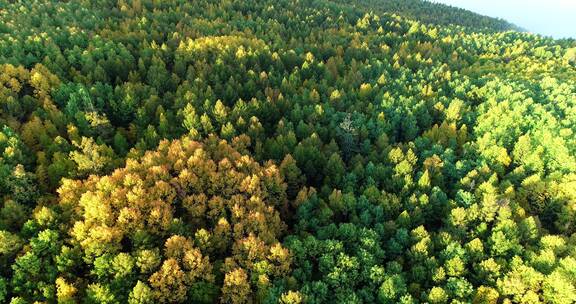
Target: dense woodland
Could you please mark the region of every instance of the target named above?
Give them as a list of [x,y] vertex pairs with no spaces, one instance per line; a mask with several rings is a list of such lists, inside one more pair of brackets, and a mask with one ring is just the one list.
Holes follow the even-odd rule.
[[326,0],[80,0],[76,1],[24,0],[0,2],[0,304],[48,303],[286,303],[547,303],[568,304],[576,302],[576,40],[556,40],[522,32],[507,22],[432,3],[413,0],[330,1]]

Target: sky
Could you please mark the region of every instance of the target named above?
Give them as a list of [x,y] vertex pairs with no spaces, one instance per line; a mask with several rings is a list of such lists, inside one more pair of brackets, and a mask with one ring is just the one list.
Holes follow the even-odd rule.
[[576,38],[576,0],[431,0],[433,1],[467,9],[480,14],[489,16],[502,18],[523,28],[530,32],[558,38]]

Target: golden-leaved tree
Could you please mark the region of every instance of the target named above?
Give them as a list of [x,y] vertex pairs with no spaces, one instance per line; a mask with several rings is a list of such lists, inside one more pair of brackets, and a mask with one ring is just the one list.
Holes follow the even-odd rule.
[[128,159],[125,167],[105,176],[91,176],[83,181],[66,180],[59,190],[60,203],[69,218],[71,241],[82,250],[84,262],[96,269],[103,257],[128,254],[136,260],[131,288],[138,286],[138,292],[149,289],[157,302],[163,303],[214,301],[206,298],[206,294],[214,294],[215,286],[221,286],[221,301],[228,303],[249,303],[258,301],[258,295],[265,295],[273,280],[288,275],[290,267],[290,253],[278,241],[286,227],[278,211],[287,205],[286,186],[277,167],[271,163],[261,165],[248,156],[241,154],[225,141],[212,137],[201,143],[186,139],[161,142],[157,150],[148,152],[139,159]]

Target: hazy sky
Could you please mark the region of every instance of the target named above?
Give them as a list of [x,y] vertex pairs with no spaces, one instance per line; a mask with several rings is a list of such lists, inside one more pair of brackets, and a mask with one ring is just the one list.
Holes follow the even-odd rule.
[[553,37],[558,38],[576,38],[576,0],[431,0],[434,2],[439,2],[467,9],[484,15],[502,18],[519,26],[531,32]]

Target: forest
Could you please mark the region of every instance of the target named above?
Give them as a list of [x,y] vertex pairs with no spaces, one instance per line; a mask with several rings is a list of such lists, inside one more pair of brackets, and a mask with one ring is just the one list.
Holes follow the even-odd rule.
[[220,303],[243,304],[480,303],[576,303],[576,39],[559,40],[528,33],[510,23],[439,4],[417,0],[73,0],[0,0],[0,304],[83,304]]

